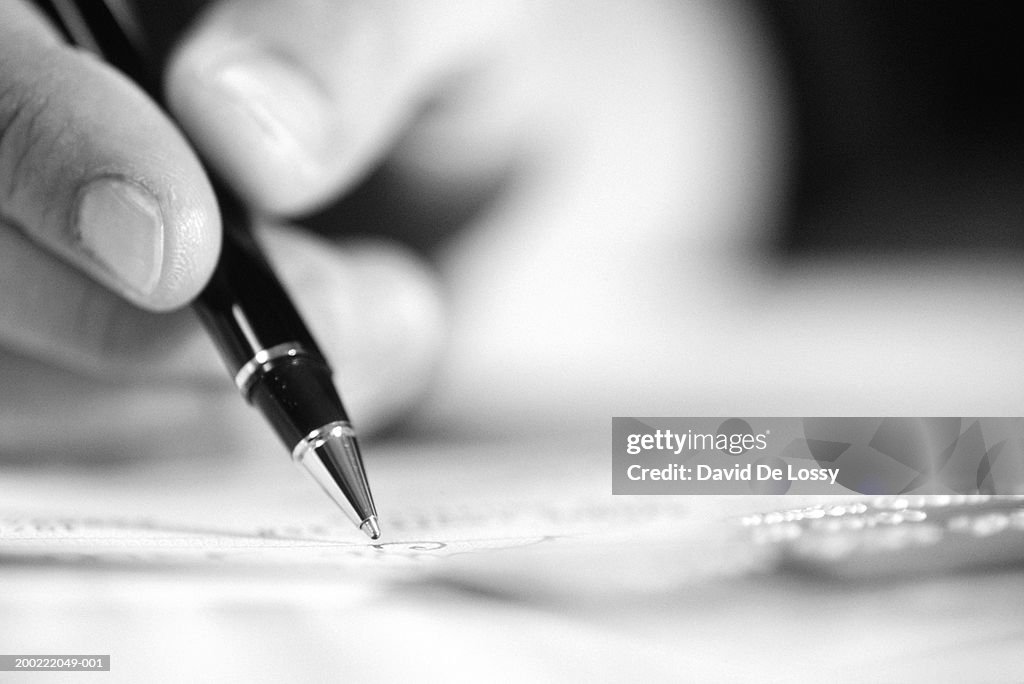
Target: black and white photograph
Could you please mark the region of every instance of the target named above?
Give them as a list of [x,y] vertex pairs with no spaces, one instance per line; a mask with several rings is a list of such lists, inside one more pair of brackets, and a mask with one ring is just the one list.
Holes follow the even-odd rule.
[[0,682],[796,682],[1024,682],[1024,46],[1015,2],[935,0],[0,0]]

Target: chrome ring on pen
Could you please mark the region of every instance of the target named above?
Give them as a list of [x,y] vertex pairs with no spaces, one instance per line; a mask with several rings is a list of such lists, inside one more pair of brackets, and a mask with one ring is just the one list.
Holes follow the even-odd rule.
[[244,397],[248,396],[249,391],[259,369],[266,364],[277,359],[288,357],[303,357],[316,358],[314,354],[297,342],[286,342],[259,351],[244,365],[237,372],[234,379],[236,386]]
[[346,421],[335,421],[312,431],[296,444],[292,452],[293,461],[300,462],[308,449],[313,451],[322,446],[329,436],[333,434],[337,437],[346,437],[354,440],[356,434],[351,424]]

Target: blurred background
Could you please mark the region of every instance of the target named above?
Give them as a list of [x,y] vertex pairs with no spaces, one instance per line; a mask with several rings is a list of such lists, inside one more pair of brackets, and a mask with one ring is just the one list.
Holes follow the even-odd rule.
[[847,250],[863,252],[898,252],[904,256],[937,251],[1020,254],[1024,200],[1019,189],[1024,166],[1024,96],[1014,84],[1020,77],[1024,54],[1014,32],[1011,5],[998,2],[868,2],[853,3],[765,2],[758,5],[782,58],[794,108],[796,162],[791,186],[785,245],[800,254]]
[[[1022,247],[1024,198],[1019,185],[1024,171],[1024,94],[1019,86],[1024,50],[1014,28],[1014,8],[1005,2],[843,2],[823,4],[793,0],[729,3],[733,11],[747,12],[748,29],[763,31],[768,51],[760,57],[773,60],[786,105],[788,173],[776,246],[785,253],[803,257],[853,251],[868,260],[872,253],[896,253],[905,258],[944,252],[956,255],[993,253],[1018,255]],[[315,224],[366,223],[367,205],[385,178],[383,170],[352,195],[309,221]],[[387,226],[412,243],[424,243],[421,231]]]

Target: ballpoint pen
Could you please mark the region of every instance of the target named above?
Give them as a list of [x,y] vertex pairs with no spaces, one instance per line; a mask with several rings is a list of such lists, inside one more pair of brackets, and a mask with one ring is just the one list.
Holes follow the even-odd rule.
[[[297,461],[304,467],[331,498],[371,540],[381,536],[376,511],[366,477],[357,438],[331,379],[331,369],[250,233],[250,215],[228,187],[211,175],[224,230],[221,256],[211,279],[193,305],[220,351],[242,396],[261,411]],[[162,101],[160,85],[152,67],[153,62],[128,3],[105,0],[36,0],[36,4],[53,20],[70,42],[94,53],[135,80],[157,103]]]

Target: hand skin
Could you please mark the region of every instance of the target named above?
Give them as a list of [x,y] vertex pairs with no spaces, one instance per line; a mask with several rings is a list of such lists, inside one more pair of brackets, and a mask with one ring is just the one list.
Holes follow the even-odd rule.
[[[905,307],[930,315],[932,280],[838,272],[779,279],[764,262],[763,247],[785,177],[785,109],[771,54],[754,19],[733,3],[662,1],[574,3],[366,0],[222,0],[208,6],[174,48],[164,81],[169,106],[189,139],[266,219],[262,234],[270,255],[335,365],[337,379],[358,427],[373,429],[405,416],[404,424],[442,430],[518,431],[522,425],[603,429],[610,414],[822,413],[821,396],[839,388],[826,412],[892,413],[860,389],[873,380],[902,392],[905,405],[961,415],[986,415],[1020,399],[1020,391],[989,383],[957,408],[928,403],[941,379],[928,361],[911,368],[900,361],[928,347],[939,365],[961,349],[932,343],[948,305],[929,323],[905,328]],[[175,124],[117,73],[60,43],[43,20],[20,1],[0,5],[0,365],[5,388],[1,430],[6,452],[145,452],[147,442],[189,435],[265,448],[270,433],[238,399],[210,345],[184,306],[200,291],[218,255],[220,225],[209,185]],[[391,241],[354,240],[347,225],[317,236],[286,223],[349,193],[382,161],[405,205],[429,210],[458,205],[500,184],[500,191],[455,234],[437,237],[430,264]],[[890,326],[902,327],[897,343],[870,350],[819,321],[825,309],[871,337],[892,340]],[[387,231],[393,207],[386,192],[363,232]],[[1003,352],[998,331],[981,336],[992,354],[971,356],[977,374]],[[987,292],[984,285],[952,313],[965,317]],[[993,322],[1003,320],[1001,304],[986,298]]]

